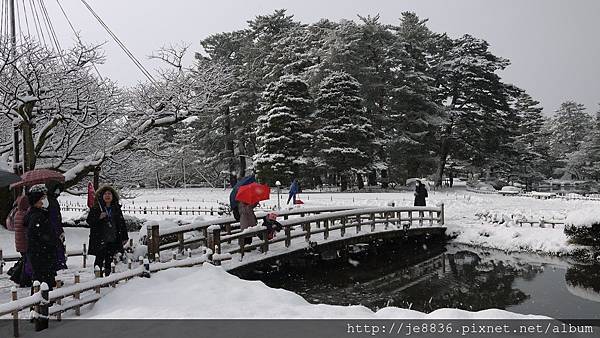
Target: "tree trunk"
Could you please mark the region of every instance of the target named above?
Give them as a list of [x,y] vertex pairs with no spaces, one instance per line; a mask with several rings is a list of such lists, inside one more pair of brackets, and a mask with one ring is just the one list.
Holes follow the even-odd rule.
[[377,184],[377,171],[375,170],[371,170],[373,171],[369,172],[367,179],[369,187],[370,186],[376,186]]
[[446,126],[442,140],[440,148],[440,154],[438,168],[436,175],[436,179],[435,186],[440,187],[442,183],[445,167],[450,148],[450,141],[452,130],[452,123]]
[[358,173],[357,176],[357,185],[359,190],[363,189],[364,187],[364,181],[363,177],[361,173]]
[[93,182],[94,189],[96,192],[99,188],[99,180],[100,172],[101,168],[100,167],[96,167],[94,171]]
[[341,173],[340,175],[339,173],[340,181],[340,189],[342,192],[347,190],[348,188],[348,181],[347,174],[343,173]]
[[387,169],[383,169],[381,172],[381,176],[382,188],[387,189],[389,185],[388,171]]
[[229,183],[232,188],[237,182],[237,178],[235,172],[236,163],[235,162],[235,149],[231,127],[231,121],[229,107],[225,107],[224,110],[225,119],[224,120],[224,129],[226,141],[225,148],[226,156],[228,160]]
[[34,148],[33,139],[32,127],[26,122],[22,124],[22,130],[24,150],[23,167],[23,172],[29,171],[35,169],[36,160],[36,156]]

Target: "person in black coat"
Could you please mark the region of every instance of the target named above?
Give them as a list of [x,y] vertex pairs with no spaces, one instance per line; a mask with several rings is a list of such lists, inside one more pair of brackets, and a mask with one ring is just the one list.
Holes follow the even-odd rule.
[[55,181],[51,181],[44,184],[48,190],[47,195],[49,205],[47,209],[51,226],[55,232],[59,240],[59,244],[57,248],[57,270],[67,269],[66,260],[67,262],[64,228],[63,230],[61,209],[58,198],[63,190],[63,185],[60,183]]
[[87,222],[90,227],[89,250],[89,254],[96,256],[94,265],[104,270],[104,276],[110,275],[112,259],[117,252],[124,252],[123,246],[128,242],[128,235],[125,222],[119,202],[119,197],[115,190],[108,186],[103,186],[96,194],[96,200],[87,217]]
[[414,202],[414,206],[426,206],[426,198],[428,197],[428,193],[427,190],[420,180],[417,180],[416,183],[415,188],[415,192],[414,194],[415,198]]
[[25,223],[27,227],[27,237],[28,241],[27,252],[27,258],[31,263],[33,271],[32,280],[47,284],[51,291],[55,284],[57,256],[57,249],[59,242],[55,232],[50,223],[48,213],[46,209],[48,206],[47,191],[44,185],[36,185],[31,188],[27,194],[28,199],[31,207],[25,217]]

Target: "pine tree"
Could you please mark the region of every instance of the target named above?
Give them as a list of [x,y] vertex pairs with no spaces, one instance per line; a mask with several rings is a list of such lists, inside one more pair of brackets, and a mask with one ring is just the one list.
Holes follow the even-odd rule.
[[342,72],[335,72],[324,79],[320,87],[317,102],[316,122],[317,126],[315,133],[317,138],[316,143],[320,147],[317,151],[320,162],[329,171],[334,173],[340,177],[342,192],[347,189],[349,179],[353,173],[361,174],[368,166],[372,159],[374,146],[373,142],[374,134],[370,120],[365,114],[360,93],[360,84],[349,74]]
[[569,157],[571,157],[578,151],[587,133],[589,132],[592,119],[586,112],[584,106],[573,101],[563,102],[552,119],[551,128],[551,136],[549,142],[551,150],[551,155],[560,161],[558,171],[560,173],[567,176],[581,176],[578,172],[571,171],[576,167],[569,163]]
[[575,174],[579,178],[589,178],[597,181],[600,180],[600,108],[596,114],[591,127],[581,143],[579,150],[570,155],[567,167],[567,171]]
[[504,84],[496,72],[505,69],[509,64],[508,60],[492,54],[486,41],[467,35],[455,40],[442,36],[438,42],[439,46],[436,64],[433,75],[439,85],[438,102],[445,106],[447,117],[440,136],[438,168],[435,185],[441,185],[446,163],[449,155],[458,159],[468,159],[473,165],[490,170],[490,157],[506,140],[509,135],[504,122],[509,111],[510,87]]
[[526,93],[522,92],[517,99],[514,106],[517,118],[514,122],[517,132],[514,141],[513,146],[515,153],[512,159],[507,159],[513,164],[512,173],[525,183],[527,190],[535,183],[536,183],[551,175],[552,170],[550,168],[552,161],[550,157],[543,129],[545,122],[539,102]]
[[302,178],[306,173],[310,163],[308,157],[311,142],[309,114],[311,113],[312,100],[309,94],[307,84],[297,76],[285,75],[277,81],[268,85],[262,96],[260,106],[260,116],[257,121],[257,132],[258,150],[254,158],[256,171],[260,180],[271,185],[278,180],[282,182],[290,182],[294,178]]

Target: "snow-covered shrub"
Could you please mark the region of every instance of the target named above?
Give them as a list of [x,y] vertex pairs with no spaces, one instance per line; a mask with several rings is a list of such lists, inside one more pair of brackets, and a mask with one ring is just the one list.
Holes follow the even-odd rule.
[[600,246],[600,209],[596,208],[589,208],[585,209],[582,209],[570,212],[567,216],[565,223],[565,234],[568,235],[573,243],[584,245]]

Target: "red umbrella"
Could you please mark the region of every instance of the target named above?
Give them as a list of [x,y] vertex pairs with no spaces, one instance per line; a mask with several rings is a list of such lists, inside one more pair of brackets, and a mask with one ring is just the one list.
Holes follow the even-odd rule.
[[21,176],[22,180],[9,186],[12,188],[27,186],[31,186],[44,183],[51,181],[56,181],[64,184],[65,180],[64,175],[59,172],[47,169],[36,169],[25,173]]
[[90,182],[88,182],[87,193],[87,205],[90,210],[93,206],[95,201],[95,193],[93,184]]
[[268,200],[270,197],[270,188],[269,186],[256,183],[253,183],[239,187],[238,193],[236,195],[236,200],[244,203],[252,205],[264,200]]

